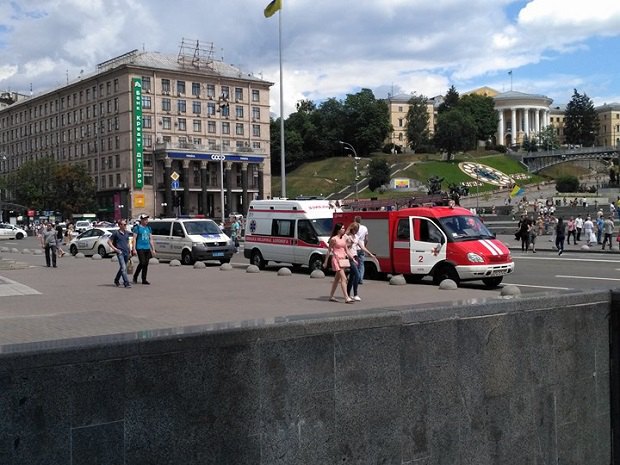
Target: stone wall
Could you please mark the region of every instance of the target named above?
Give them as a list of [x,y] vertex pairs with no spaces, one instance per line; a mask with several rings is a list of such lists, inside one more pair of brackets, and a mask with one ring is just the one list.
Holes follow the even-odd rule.
[[607,465],[611,462],[609,320],[612,296],[606,291],[490,302],[468,306],[456,305],[421,309],[405,308],[367,311],[254,325],[248,322],[245,328],[194,328],[158,333],[139,333],[94,340],[63,341],[53,345],[13,347],[0,354],[0,464],[22,465],[213,464],[315,465],[336,464],[537,464],[547,463]]

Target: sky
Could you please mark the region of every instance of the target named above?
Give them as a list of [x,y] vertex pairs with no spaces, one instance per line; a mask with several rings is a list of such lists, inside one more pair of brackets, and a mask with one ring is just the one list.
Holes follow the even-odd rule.
[[557,105],[569,103],[575,89],[588,95],[596,105],[620,101],[620,0],[609,0],[339,0],[282,0],[282,11],[267,19],[262,13],[269,0],[63,0],[0,0],[0,90],[39,94],[95,71],[97,64],[134,49],[177,55],[182,38],[206,46],[214,45],[215,57],[274,83],[271,94],[271,112],[280,115],[279,25],[281,21],[283,73],[284,115],[294,112],[296,103],[305,98],[319,104],[329,98],[343,99],[365,87],[372,90],[376,98],[413,93],[430,97],[444,94],[452,84],[460,94],[486,85],[501,92],[511,90],[546,95]]

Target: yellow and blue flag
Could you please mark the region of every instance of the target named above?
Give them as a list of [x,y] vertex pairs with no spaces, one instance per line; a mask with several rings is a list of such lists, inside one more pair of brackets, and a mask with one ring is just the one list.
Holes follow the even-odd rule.
[[277,11],[281,9],[282,5],[281,6],[282,0],[272,0],[267,6],[264,10],[264,15],[267,19],[268,18],[274,15]]
[[525,190],[519,186],[515,184],[510,194],[511,199],[512,198],[525,194]]

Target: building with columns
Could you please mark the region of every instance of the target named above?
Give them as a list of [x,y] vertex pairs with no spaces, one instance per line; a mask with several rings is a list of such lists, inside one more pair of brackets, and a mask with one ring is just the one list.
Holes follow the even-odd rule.
[[[198,215],[219,218],[233,212],[245,213],[250,199],[271,196],[270,153],[270,120],[269,91],[273,84],[214,58],[213,49],[201,49],[197,43],[193,46],[182,45],[178,55],[133,51],[99,64],[96,71],[64,86],[15,102],[0,110],[0,176],[16,170],[25,162],[51,156],[61,163],[83,164],[95,181],[99,218],[108,220],[135,217],[143,212],[153,216]],[[10,191],[4,191],[4,200],[12,200]]]
[[509,91],[494,95],[495,106],[499,119],[496,138],[497,143],[509,147],[522,144],[526,138],[533,139],[550,124],[550,106],[553,100],[543,95],[530,94],[514,91]]

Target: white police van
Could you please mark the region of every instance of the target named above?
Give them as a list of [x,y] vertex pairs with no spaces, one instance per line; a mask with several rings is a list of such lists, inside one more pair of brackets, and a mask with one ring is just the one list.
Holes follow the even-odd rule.
[[245,224],[245,234],[244,257],[249,259],[251,263],[263,270],[269,261],[284,263],[289,263],[296,267],[307,265],[311,270],[320,269],[328,249],[328,242],[331,234],[333,213],[340,210],[333,202],[326,200],[295,200],[274,199],[270,200],[255,200],[250,203]]
[[151,228],[158,259],[169,260],[177,259],[186,265],[192,265],[195,261],[216,260],[222,263],[228,263],[235,252],[235,247],[231,239],[221,231],[220,227],[212,219],[194,218],[166,218],[162,219],[153,219],[147,224]]

